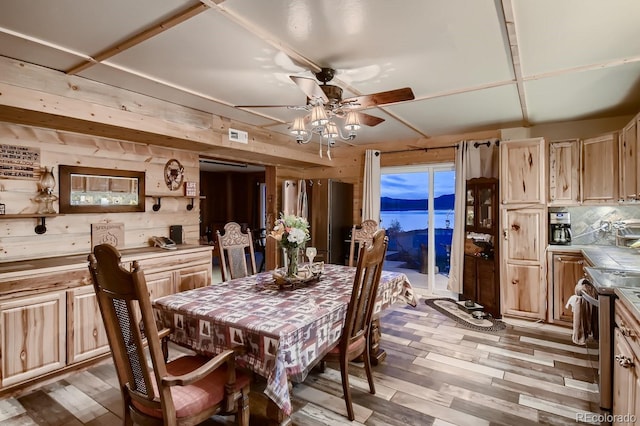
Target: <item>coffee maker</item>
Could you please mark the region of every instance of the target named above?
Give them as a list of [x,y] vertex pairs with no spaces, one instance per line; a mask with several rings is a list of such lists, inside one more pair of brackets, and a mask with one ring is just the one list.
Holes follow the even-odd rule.
[[571,244],[571,233],[570,214],[567,212],[549,212],[549,244],[556,245],[567,245]]

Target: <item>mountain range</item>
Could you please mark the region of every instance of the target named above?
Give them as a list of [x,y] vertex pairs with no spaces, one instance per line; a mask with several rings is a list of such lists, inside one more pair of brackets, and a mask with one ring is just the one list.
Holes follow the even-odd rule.
[[[411,200],[386,197],[381,197],[381,211],[398,211],[421,210],[427,210],[428,204],[428,200],[426,199]],[[454,210],[455,194],[445,194],[438,197],[434,198],[434,210]]]

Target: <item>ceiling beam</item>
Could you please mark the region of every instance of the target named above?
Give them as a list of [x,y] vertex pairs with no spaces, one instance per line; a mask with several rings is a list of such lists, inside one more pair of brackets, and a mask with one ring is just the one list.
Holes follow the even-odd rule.
[[89,59],[81,63],[66,71],[67,74],[74,75],[90,67],[143,42],[205,11],[209,9],[207,5],[200,3],[187,8],[162,21],[158,24],[142,31],[115,45],[108,48],[93,56]]
[[528,111],[524,86],[517,35],[515,19],[513,12],[513,7],[512,0],[501,0],[504,23],[509,44],[512,67],[514,72],[517,90],[519,98],[523,121],[527,126],[529,122]]

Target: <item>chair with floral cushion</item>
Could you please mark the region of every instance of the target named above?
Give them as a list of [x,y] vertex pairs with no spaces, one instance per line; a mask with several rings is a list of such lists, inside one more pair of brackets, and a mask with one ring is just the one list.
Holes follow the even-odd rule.
[[166,364],[159,336],[168,334],[168,329],[159,334],[156,324],[144,274],[135,261],[132,273],[122,267],[118,250],[111,245],[102,244],[95,247],[93,253],[89,255],[89,267],[111,350],[120,385],[123,405],[123,424],[160,425],[193,425],[204,421],[214,414],[235,414],[238,425],[249,425],[249,403],[250,377],[235,369],[235,355],[233,350],[227,350],[212,358],[197,355],[180,357]]
[[[374,233],[378,230],[378,223],[374,220],[369,219],[362,222],[360,226],[354,225],[351,232],[351,236],[349,258],[348,265],[353,267],[357,259],[355,256],[364,242],[371,244]],[[358,249],[356,249],[356,245],[358,245]]]
[[371,395],[375,393],[370,356],[370,343],[371,335],[370,330],[384,259],[388,244],[384,229],[380,229],[373,234],[371,244],[364,243],[360,251],[350,300],[340,340],[336,346],[331,349],[323,359],[321,365],[321,369],[326,361],[339,361],[344,396],[349,420],[353,421],[355,417],[352,404],[349,381],[349,362],[359,358],[363,359]]
[[[216,230],[216,235],[220,258],[222,281],[228,281],[232,279],[245,277],[256,273],[256,268],[254,247],[250,228],[243,232],[241,226],[235,222],[230,222],[224,225],[224,235]],[[247,254],[249,257],[249,265],[247,262]]]

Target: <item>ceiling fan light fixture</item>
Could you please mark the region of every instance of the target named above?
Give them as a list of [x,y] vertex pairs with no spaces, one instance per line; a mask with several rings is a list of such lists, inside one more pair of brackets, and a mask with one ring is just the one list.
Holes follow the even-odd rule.
[[318,127],[325,126],[329,121],[328,117],[323,105],[317,105],[312,108],[311,114],[311,125],[314,127]]
[[357,112],[353,111],[351,111],[346,114],[344,129],[348,131],[351,136],[352,132],[355,137],[355,132],[361,127]]
[[309,133],[308,132],[305,127],[304,118],[305,117],[297,117],[294,121],[291,129],[290,132],[296,136],[305,136]]
[[323,132],[322,133],[323,138],[331,140],[333,140],[339,137],[339,135],[338,128],[334,122],[328,122]]

